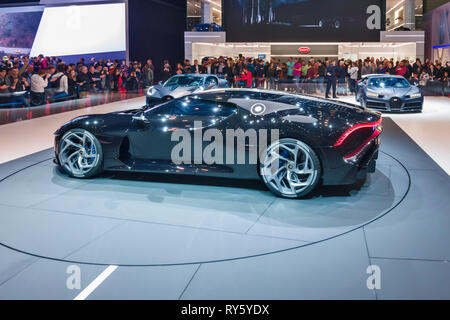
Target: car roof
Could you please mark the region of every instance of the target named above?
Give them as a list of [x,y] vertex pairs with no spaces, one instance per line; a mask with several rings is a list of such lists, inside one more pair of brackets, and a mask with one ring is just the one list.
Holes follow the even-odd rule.
[[386,77],[397,78],[401,78],[406,79],[402,76],[398,75],[382,74],[366,74],[368,75],[364,75],[363,74],[362,79],[366,78],[379,77]]
[[[330,99],[326,99],[309,95],[297,94],[291,93],[272,90],[260,89],[253,89],[231,88],[220,88],[218,89],[212,89],[204,91],[200,93],[194,94],[200,97],[211,93],[224,94],[231,92],[237,92],[241,93],[243,99],[246,99],[246,94],[257,93],[262,93],[271,94],[288,97],[294,97],[300,99],[321,103],[329,103],[340,106],[351,107],[355,107],[359,108],[360,107],[354,104]],[[266,100],[264,99],[258,99],[250,98],[250,100]],[[222,101],[226,102],[229,100],[224,100]],[[236,97],[230,98],[235,99]]]
[[208,76],[214,76],[216,75],[206,74],[182,74],[178,75],[171,76],[173,77],[186,77],[193,76],[197,77],[206,78]]

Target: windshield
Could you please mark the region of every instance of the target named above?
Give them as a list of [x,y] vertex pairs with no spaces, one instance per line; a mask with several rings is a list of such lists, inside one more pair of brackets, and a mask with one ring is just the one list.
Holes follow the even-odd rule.
[[202,77],[190,76],[176,76],[178,77],[173,77],[168,80],[164,86],[166,87],[177,86],[183,87],[192,86],[199,86],[203,83],[203,79]]
[[404,78],[390,77],[381,77],[379,78],[371,78],[369,81],[369,86],[371,86],[379,88],[405,88],[410,87],[410,84]]

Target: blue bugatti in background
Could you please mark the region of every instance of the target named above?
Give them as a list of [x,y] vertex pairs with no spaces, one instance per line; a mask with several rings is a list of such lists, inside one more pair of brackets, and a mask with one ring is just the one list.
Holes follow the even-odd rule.
[[356,85],[356,100],[361,103],[361,106],[381,111],[404,112],[421,112],[423,107],[424,95],[421,89],[416,86],[412,85],[402,76],[386,75],[377,75],[367,75]]
[[223,88],[227,87],[227,81],[215,75],[205,74],[184,74],[173,76],[164,83],[161,82],[157,85],[152,86],[148,89],[146,97],[147,106],[181,97],[192,93],[201,92],[205,90]]

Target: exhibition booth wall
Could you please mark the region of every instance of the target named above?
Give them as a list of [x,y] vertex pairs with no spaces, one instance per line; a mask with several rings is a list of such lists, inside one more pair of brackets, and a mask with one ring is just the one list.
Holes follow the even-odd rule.
[[[299,57],[305,59],[315,58],[323,60],[324,58],[335,59],[349,59],[353,60],[364,59],[368,57],[384,57],[388,59],[392,58],[396,61],[405,59],[414,62],[417,57],[422,58],[423,54],[417,54],[417,46],[416,42],[363,42],[348,43],[330,42],[326,43],[308,42],[285,42],[287,43],[275,42],[215,43],[200,42],[195,42],[191,44],[192,54],[186,53],[186,58],[192,60],[196,59],[200,60],[205,57],[216,57],[220,56],[236,58],[240,53],[246,57],[261,58],[267,60],[272,57],[278,60],[284,61],[291,57]],[[308,53],[304,54],[298,52],[300,48],[309,49]]]
[[426,34],[426,56],[433,60],[450,61],[450,2],[447,3],[427,13],[424,17],[424,23]]
[[0,55],[26,55],[35,56],[39,55],[61,57],[66,63],[77,62],[82,57],[87,60],[93,57],[97,59],[103,58],[137,60],[142,62],[149,58],[153,59],[155,65],[162,65],[164,59],[168,59],[172,64],[184,58],[183,34],[186,27],[186,18],[187,2],[183,0],[170,0],[166,1],[150,0],[143,1],[135,0],[98,1],[86,0],[43,0],[28,3],[14,4],[1,3],[0,8],[0,24],[6,27],[0,28]]
[[5,27],[0,30],[1,39],[0,44],[0,54],[11,54],[37,56],[41,54],[45,56],[56,56],[62,58],[66,63],[76,62],[82,57],[89,59],[90,57],[120,59],[125,59],[127,49],[126,20],[126,5],[125,1],[105,2],[90,4],[83,2],[72,5],[74,1],[42,1],[40,5],[5,7],[0,7],[0,22]]

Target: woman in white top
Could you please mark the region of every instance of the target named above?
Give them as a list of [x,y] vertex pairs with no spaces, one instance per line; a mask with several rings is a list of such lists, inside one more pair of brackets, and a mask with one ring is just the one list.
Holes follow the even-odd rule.
[[31,104],[34,106],[42,105],[44,103],[45,97],[45,89],[48,85],[48,75],[46,70],[45,69],[41,69],[37,74],[32,75],[30,82],[31,82],[30,87],[31,85]]

